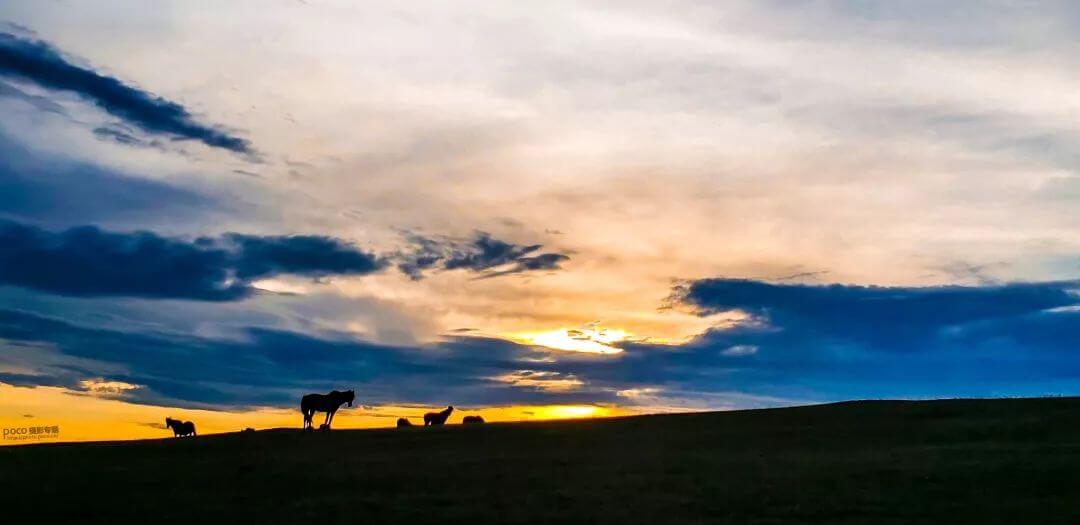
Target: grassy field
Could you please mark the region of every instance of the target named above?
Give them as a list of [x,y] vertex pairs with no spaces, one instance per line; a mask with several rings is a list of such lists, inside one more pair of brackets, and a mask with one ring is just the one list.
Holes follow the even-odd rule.
[[561,521],[581,522],[822,523],[1080,523],[1080,398],[911,402],[859,402],[788,409],[635,417],[621,419],[309,433],[286,430],[138,442],[0,447],[0,498],[5,523],[105,522],[200,523],[206,518],[233,519],[238,523]]

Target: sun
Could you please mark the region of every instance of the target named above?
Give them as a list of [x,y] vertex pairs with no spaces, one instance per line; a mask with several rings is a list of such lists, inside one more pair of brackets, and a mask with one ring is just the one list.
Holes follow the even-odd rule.
[[510,338],[517,341],[546,347],[558,350],[602,354],[618,354],[624,350],[614,345],[620,342],[630,339],[631,335],[624,330],[600,328],[594,325],[582,328],[574,329],[561,328],[542,332],[527,332],[511,334]]
[[557,405],[544,407],[537,411],[536,416],[539,419],[571,419],[580,418],[603,417],[609,415],[609,411],[604,407],[588,405]]

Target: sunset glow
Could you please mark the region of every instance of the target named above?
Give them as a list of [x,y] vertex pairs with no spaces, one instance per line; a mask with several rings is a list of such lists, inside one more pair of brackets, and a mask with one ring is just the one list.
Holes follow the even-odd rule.
[[616,354],[622,351],[615,345],[630,338],[628,333],[622,330],[609,329],[594,327],[587,327],[579,329],[568,329],[562,328],[545,332],[512,334],[510,338],[529,344],[533,344],[557,350],[603,354]]
[[60,424],[63,440],[161,437],[164,416],[188,417],[207,433],[303,425],[298,406],[305,394],[355,391],[356,405],[333,421],[335,428],[383,427],[445,407],[499,421],[787,406],[854,399],[1076,395],[1080,384],[1080,216],[1080,63],[1075,54],[1077,10],[1062,2],[1035,9],[1017,2],[767,1],[407,3],[354,0],[234,0],[209,7],[200,2],[4,0],[0,24],[0,403],[3,425]]

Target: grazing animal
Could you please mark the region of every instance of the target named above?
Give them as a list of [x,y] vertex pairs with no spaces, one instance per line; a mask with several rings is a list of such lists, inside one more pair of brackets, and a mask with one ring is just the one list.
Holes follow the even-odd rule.
[[402,417],[397,420],[397,427],[401,428],[404,427],[410,427],[414,425],[406,418]]
[[453,406],[449,406],[441,412],[431,412],[427,413],[423,416],[424,422],[424,426],[438,426],[444,424],[454,409]]
[[174,433],[174,437],[195,436],[197,435],[194,423],[187,421],[181,421],[166,417],[165,422],[166,426],[172,429]]
[[250,433],[255,432],[255,429],[250,427],[248,427],[243,430],[244,433]]
[[467,416],[463,418],[463,424],[481,424],[485,422],[481,416],[477,415],[473,415],[471,416]]
[[313,417],[316,412],[325,412],[327,415],[325,420],[320,429],[329,429],[334,415],[341,405],[347,403],[350,408],[355,398],[354,391],[350,390],[349,391],[341,392],[335,390],[327,394],[309,394],[302,397],[301,406],[301,411],[303,415],[303,429],[313,429],[312,422]]

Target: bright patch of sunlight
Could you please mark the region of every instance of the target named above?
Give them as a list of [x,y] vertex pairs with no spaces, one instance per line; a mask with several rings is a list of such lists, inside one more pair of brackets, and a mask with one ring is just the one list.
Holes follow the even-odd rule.
[[263,279],[250,283],[255,288],[272,293],[290,295],[303,295],[308,291],[306,287],[300,284],[294,282],[290,282],[283,279]]
[[572,329],[560,328],[552,331],[511,334],[510,338],[517,341],[546,347],[558,350],[604,354],[615,354],[623,352],[615,344],[631,338],[630,334],[623,330],[602,328],[594,325],[578,329]]
[[546,407],[536,411],[536,417],[542,419],[563,419],[578,418],[601,417],[609,415],[608,408],[589,405],[558,405]]

